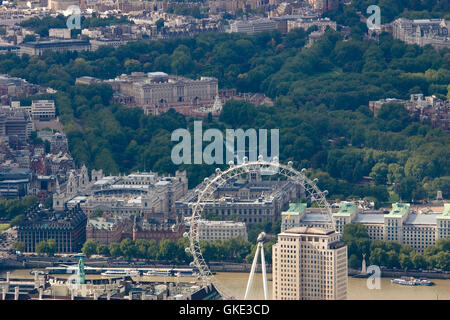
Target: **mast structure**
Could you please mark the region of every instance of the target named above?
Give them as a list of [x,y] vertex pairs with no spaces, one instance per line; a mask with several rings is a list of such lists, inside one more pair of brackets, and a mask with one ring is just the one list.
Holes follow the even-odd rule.
[[256,268],[259,252],[261,255],[261,266],[262,270],[263,282],[264,296],[265,300],[268,300],[268,292],[267,285],[266,268],[265,261],[264,248],[263,244],[265,239],[265,233],[261,232],[258,237],[257,241],[258,241],[257,247],[253,261],[249,278],[247,285],[246,291],[245,295],[244,300],[248,300],[248,298],[254,278],[254,275]]

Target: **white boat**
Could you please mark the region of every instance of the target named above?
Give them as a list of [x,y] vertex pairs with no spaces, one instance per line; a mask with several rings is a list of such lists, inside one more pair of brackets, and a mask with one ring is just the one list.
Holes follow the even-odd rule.
[[402,278],[390,280],[392,283],[397,284],[411,286],[416,286],[421,285],[426,286],[430,286],[434,285],[434,283],[424,278],[418,279],[417,279],[413,277],[400,277]]
[[151,269],[144,273],[143,274],[143,275],[148,276],[172,276],[173,274],[173,270],[171,269]]
[[123,277],[128,276],[139,276],[140,274],[138,270],[132,269],[110,269],[103,272],[102,271],[101,275],[108,276],[119,276]]
[[174,268],[173,271],[175,275],[184,276],[195,276],[197,275],[196,272],[195,273],[193,269],[178,268]]

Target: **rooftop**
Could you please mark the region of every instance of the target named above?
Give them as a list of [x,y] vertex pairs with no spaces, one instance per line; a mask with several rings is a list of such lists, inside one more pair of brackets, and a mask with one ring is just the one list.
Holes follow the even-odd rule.
[[307,204],[305,203],[291,203],[289,204],[289,208],[288,210],[281,213],[283,215],[288,215],[286,216],[294,215],[298,215],[304,212],[307,206]]
[[343,202],[338,212],[333,215],[336,216],[350,216],[355,213],[357,209],[357,205],[355,203],[351,202]]
[[404,225],[435,225],[436,223],[436,219],[439,215],[438,213],[434,213],[432,214],[412,214],[408,215],[407,219],[405,220]]
[[287,230],[280,234],[283,235],[298,234],[298,235],[302,234],[321,235],[329,235],[335,233],[335,231],[333,230],[327,230],[323,228],[317,227],[306,227],[302,226],[304,227],[295,227]]
[[95,218],[90,218],[88,221],[88,225],[90,225],[96,229],[111,230],[112,230],[115,222],[114,219],[110,218],[97,217]]
[[371,214],[367,213],[361,213],[357,215],[356,216],[353,222],[356,223],[363,223],[372,224],[372,223],[376,224],[376,223],[380,224],[384,224],[384,214],[382,213],[375,213]]
[[217,225],[224,226],[233,226],[231,227],[241,226],[245,227],[245,223],[244,222],[226,221],[220,221],[202,220],[198,220],[199,224],[214,226],[219,226]]
[[450,219],[450,203],[445,203],[444,205],[444,209],[442,215],[441,215],[437,218],[444,219]]
[[326,222],[330,222],[330,220],[328,216],[324,214],[311,213],[307,213],[302,217],[301,222],[320,222],[318,223]]
[[392,209],[388,215],[385,215],[385,217],[401,218],[402,217],[408,213],[410,206],[410,204],[404,203],[396,203],[392,204]]
[[42,47],[65,46],[78,45],[89,45],[89,41],[83,40],[73,39],[69,39],[71,40],[56,40],[44,41],[30,42],[21,44],[21,46],[28,47],[33,47],[37,48]]

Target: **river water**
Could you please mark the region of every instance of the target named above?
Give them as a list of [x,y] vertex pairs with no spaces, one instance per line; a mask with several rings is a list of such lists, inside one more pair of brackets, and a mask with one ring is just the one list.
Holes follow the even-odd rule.
[[[416,286],[412,287],[393,284],[391,282],[391,278],[381,278],[380,285],[380,289],[369,289],[367,286],[367,279],[356,278],[348,277],[348,299],[353,300],[446,300],[450,300],[450,280],[430,279],[436,284],[433,286]],[[224,286],[226,293],[237,298],[244,298],[248,277],[248,273],[217,273],[216,277],[220,285]],[[264,294],[261,274],[255,274],[255,278],[253,284],[251,293],[249,296],[250,299],[264,299]],[[272,295],[272,282],[268,280],[269,299]],[[271,279],[271,274],[268,274],[268,278]]]
[[[369,289],[367,285],[368,279],[353,278],[349,276],[348,281],[348,299],[355,300],[450,300],[450,280],[430,279],[436,284],[433,286],[417,286],[413,287],[391,284],[391,278],[381,278],[380,283],[380,289]],[[225,293],[238,299],[244,299],[249,273],[219,272],[214,276],[219,288],[224,289]],[[262,274],[258,273],[255,276],[249,298],[256,300],[260,300],[264,299],[264,292],[262,282]],[[33,279],[35,277],[29,274],[32,269],[19,269],[11,272],[12,277]],[[176,281],[176,277],[148,277],[150,281]],[[269,300],[272,296],[272,275],[268,274],[268,286]],[[102,276],[94,275],[86,275],[86,279],[91,279],[102,278]],[[190,277],[183,277],[182,280],[187,281],[195,281],[195,279]],[[5,277],[5,271],[1,271],[0,277]],[[69,275],[58,275],[59,278],[65,278]]]

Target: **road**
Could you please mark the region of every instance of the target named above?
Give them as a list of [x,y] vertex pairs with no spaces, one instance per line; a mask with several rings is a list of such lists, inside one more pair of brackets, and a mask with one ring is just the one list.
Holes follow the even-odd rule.
[[17,239],[17,231],[15,227],[11,228],[9,228],[3,231],[0,235],[0,257],[5,257],[9,256],[8,251],[12,249],[13,242],[14,243]]

